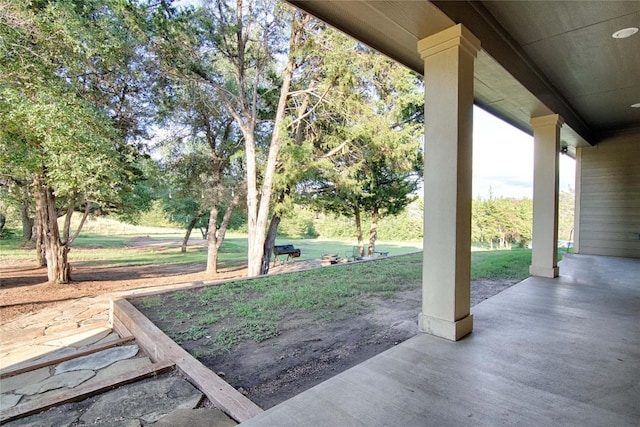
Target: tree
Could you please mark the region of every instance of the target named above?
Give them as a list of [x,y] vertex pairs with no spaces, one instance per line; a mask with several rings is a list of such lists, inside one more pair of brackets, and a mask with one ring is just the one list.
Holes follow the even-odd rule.
[[[248,246],[248,276],[263,274],[261,268],[275,172],[281,145],[281,129],[293,74],[298,66],[294,53],[302,41],[304,16],[278,3],[266,0],[216,0],[201,8],[179,12],[168,7],[154,17],[161,35],[155,44],[168,74],[189,79],[208,86],[216,92],[216,97],[225,107],[242,134],[244,142],[247,191],[246,195],[249,239]],[[270,111],[268,105],[276,93],[277,105],[272,116],[264,117],[262,113]],[[285,22],[290,24],[291,35],[288,40],[282,35]],[[286,63],[279,67],[277,59],[287,53]],[[263,144],[260,137],[265,130],[271,134]]]
[[422,97],[420,81],[418,77],[384,57],[339,34],[334,34],[329,40],[333,45],[323,60],[323,66],[330,70],[326,77],[331,88],[326,98],[326,104],[337,108],[313,112],[316,123],[308,127],[308,140],[312,141],[315,161],[311,168],[316,172],[304,182],[308,199],[318,209],[355,217],[356,234],[361,254],[364,255],[364,243],[361,219],[363,210],[371,214],[372,222],[369,233],[369,255],[374,252],[378,219],[383,215],[396,215],[414,199],[422,169],[420,138],[422,127],[415,113]]
[[523,246],[532,239],[532,226],[533,204],[531,199],[495,198],[491,196],[486,199],[476,198],[472,204],[472,241],[488,244],[490,248],[509,248],[514,244]]
[[[141,200],[134,184],[142,176],[136,164],[136,150],[125,142],[138,125],[130,120],[135,109],[130,101],[131,82],[145,80],[139,63],[141,39],[126,31],[126,8],[133,5],[122,1],[78,3],[68,0],[27,3],[15,1],[0,4],[0,37],[3,41],[0,63],[0,175],[6,180],[26,177],[35,201],[35,218],[38,245],[42,244],[46,260],[49,281],[67,284],[71,278],[67,255],[85,220],[93,208],[121,209]],[[72,235],[70,228],[72,215],[77,208],[84,211],[80,226]],[[58,225],[58,216],[65,216],[62,231]]]
[[28,184],[27,177],[20,177],[15,173],[10,176],[6,174],[1,178],[0,185],[0,199],[4,200],[7,204],[16,208],[19,212],[22,225],[22,238],[26,241],[32,240],[35,223],[34,216],[33,197]]
[[218,252],[222,244],[234,210],[244,192],[244,182],[241,158],[241,140],[236,127],[224,108],[219,108],[215,98],[215,92],[210,91],[208,87],[188,82],[176,85],[177,98],[174,103],[171,121],[172,127],[182,126],[187,132],[186,136],[172,138],[170,146],[172,153],[171,160],[165,167],[169,179],[167,184],[171,197],[165,199],[165,208],[171,213],[172,219],[187,223],[187,229],[181,251],[186,252],[186,245],[193,228],[199,223],[206,228],[208,243],[207,273],[214,276],[217,272],[217,264]]
[[574,229],[575,193],[573,189],[569,189],[566,191],[560,191],[559,196],[559,214],[558,237],[563,240],[573,241]]

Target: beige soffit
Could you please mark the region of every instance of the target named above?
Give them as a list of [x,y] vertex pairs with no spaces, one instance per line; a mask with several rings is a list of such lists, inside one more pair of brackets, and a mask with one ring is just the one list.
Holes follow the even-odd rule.
[[[417,51],[417,41],[449,27],[456,23],[433,3],[424,0],[410,1],[347,1],[293,0],[288,2],[309,13],[415,71],[422,74],[424,65]],[[487,50],[483,38],[488,39],[490,44],[496,44],[495,40],[501,41],[500,47],[512,49],[492,27],[486,25],[477,27],[483,48],[479,53],[475,69],[475,101],[477,105],[531,135],[530,117],[558,113],[530,91]],[[536,75],[538,86],[544,87],[565,111],[559,114],[569,117],[561,133],[566,144],[573,146],[586,144],[585,138],[579,135],[589,135],[588,128],[578,120],[566,101],[561,98],[540,75]],[[520,57],[520,67],[526,71],[531,64],[524,63]],[[575,122],[581,131],[572,130],[570,125]],[[478,19],[476,11],[472,8],[471,15]],[[473,28],[468,28],[477,35]],[[467,2],[450,2],[465,4]]]

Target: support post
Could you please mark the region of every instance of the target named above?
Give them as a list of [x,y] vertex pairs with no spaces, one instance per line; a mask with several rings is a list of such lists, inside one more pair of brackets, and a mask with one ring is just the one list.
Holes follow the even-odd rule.
[[473,319],[470,313],[470,254],[471,232],[472,168],[472,137],[474,62],[481,42],[462,25],[456,25],[424,39],[418,42],[418,49],[424,61],[425,107],[424,235],[423,284],[422,312],[419,318],[420,331],[455,341],[470,333],[473,327]]
[[558,277],[559,273],[557,261],[559,171],[560,132],[563,122],[563,118],[556,114],[531,118],[534,135],[534,174],[533,221],[532,263],[530,267],[530,274],[534,276],[553,278]]

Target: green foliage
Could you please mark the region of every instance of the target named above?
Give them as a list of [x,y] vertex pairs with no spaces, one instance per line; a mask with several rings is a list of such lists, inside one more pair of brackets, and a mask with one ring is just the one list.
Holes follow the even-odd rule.
[[481,279],[504,279],[523,280],[529,276],[529,267],[531,264],[531,251],[526,249],[513,249],[509,250],[487,251],[475,251],[471,253],[471,263],[472,261],[471,276],[472,280]]
[[[473,200],[472,209],[472,241],[481,243],[485,246],[491,248],[510,248],[514,245],[518,247],[525,247],[532,239],[533,207],[533,199],[495,198],[491,196],[485,199],[479,198]],[[559,193],[559,240],[572,240],[574,213],[574,191],[564,191]]]
[[509,248],[513,245],[524,247],[532,239],[533,201],[529,199],[491,198],[485,199],[474,199],[472,206],[472,241],[482,243],[491,248]]
[[238,336],[237,331],[233,330],[224,327],[219,329],[213,341],[220,351],[224,351],[229,352],[238,342]]
[[184,335],[184,339],[186,340],[195,341],[205,337],[208,333],[208,329],[206,327],[198,325],[193,325],[188,329]]
[[[354,241],[356,237],[356,231],[353,218],[349,216],[343,216],[330,213],[320,213],[296,204],[294,209],[283,217],[278,232],[280,236],[285,237],[336,239],[345,239]],[[423,218],[419,201],[411,203],[404,211],[396,215],[384,217],[378,221],[377,238],[379,242],[411,241],[422,240]],[[363,213],[362,220],[366,223],[371,221],[370,213]]]
[[242,153],[240,133],[225,109],[220,107],[221,100],[216,97],[215,91],[177,79],[171,83],[172,106],[167,109],[165,121],[173,127],[184,129],[183,134],[173,134],[161,142],[162,159],[161,166],[163,176],[162,185],[163,189],[162,200],[163,208],[172,222],[207,230],[209,223],[210,211],[213,205],[217,205],[218,217],[216,223],[221,226],[226,207],[233,202],[233,195],[242,190],[244,179],[242,175],[241,158]]
[[[172,325],[170,335],[181,340],[198,339],[208,335],[212,336],[212,353],[228,351],[245,340],[260,342],[278,335],[280,322],[302,311],[316,315],[318,319],[335,320],[366,312],[371,308],[363,302],[368,296],[388,298],[403,290],[420,289],[422,281],[422,253],[382,259],[373,262],[348,264],[341,266],[303,271],[289,274],[263,277],[252,280],[240,280],[187,291],[180,291],[181,308],[168,316],[168,323]],[[531,252],[524,249],[517,250],[472,252],[472,279],[491,279],[520,280],[528,276]],[[176,329],[176,320],[188,318],[195,319],[195,327],[187,323],[183,330]],[[144,308],[144,300],[135,304]],[[175,298],[166,293],[163,298]]]
[[145,308],[147,308],[160,307],[164,305],[164,302],[162,298],[158,297],[146,297],[148,298],[144,298],[142,303]]
[[[45,3],[42,8],[29,9],[23,2],[11,1],[4,4],[1,10],[4,24],[0,28],[5,43],[0,63],[2,142],[10,146],[12,155],[2,161],[15,167],[14,174],[44,173],[50,183],[54,184],[59,198],[81,190],[100,201],[113,197],[117,185],[108,185],[117,172],[120,186],[130,182],[139,170],[131,167],[123,169],[125,164],[132,164],[135,151],[126,146],[122,138],[135,130],[133,115],[141,116],[141,111],[132,108],[134,92],[138,103],[143,100],[142,92],[135,91],[145,79],[144,73],[133,74],[131,62],[142,56],[137,50],[143,42],[126,24],[126,14],[118,2],[89,2],[81,9],[69,0]],[[129,91],[119,96],[117,85],[126,86]],[[91,79],[99,77],[100,83]]]
[[[131,213],[146,209],[153,197],[144,183],[144,158],[140,156],[134,138],[143,132],[149,106],[146,87],[150,79],[149,56],[144,54],[145,36],[131,19],[138,6],[126,0],[96,0],[79,3],[72,0],[63,0],[35,3],[10,0],[0,4],[0,179],[20,197],[9,198],[27,212],[34,205],[28,201],[35,199],[39,213],[37,242],[42,242],[50,262],[48,272],[49,280],[62,284],[69,281],[66,255],[74,238],[65,224],[61,234],[56,222],[59,212],[66,212],[68,221],[75,210],[92,211]],[[38,252],[39,261],[43,262],[42,253]]]
[[[158,36],[154,40],[154,50],[161,59],[164,74],[192,82],[201,94],[207,94],[212,101],[202,105],[218,110],[213,114],[203,114],[195,101],[197,116],[215,119],[228,120],[228,125],[221,124],[219,120],[206,124],[206,141],[211,148],[217,138],[210,138],[212,131],[223,130],[224,138],[235,144],[236,151],[240,142],[244,147],[243,159],[228,177],[233,178],[221,185],[223,178],[215,178],[216,161],[220,161],[219,167],[229,162],[229,156],[216,151],[211,157],[214,176],[212,184],[204,187],[219,196],[225,188],[231,194],[233,185],[238,185],[237,190],[246,185],[247,199],[247,228],[251,238],[249,242],[249,276],[259,274],[262,268],[262,255],[272,193],[272,184],[281,143],[278,133],[283,120],[284,102],[289,92],[290,77],[297,66],[287,50],[292,51],[299,40],[297,36],[303,27],[299,19],[301,15],[277,2],[266,0],[250,0],[243,2],[216,0],[205,5],[183,10],[171,10],[165,7],[159,8],[152,18]],[[233,202],[223,203],[227,209],[233,207],[238,194],[236,190]],[[292,25],[290,38],[284,37],[287,24]],[[209,205],[214,216],[219,205],[214,202]],[[220,225],[220,238],[224,237],[225,225]],[[286,67],[279,60],[288,55]],[[217,232],[211,230],[213,238],[217,239]]]
[[155,227],[177,228],[183,225],[171,221],[168,217],[163,209],[161,200],[155,200],[151,205],[150,209],[145,212],[142,212],[138,218],[137,224],[142,226]]
[[207,326],[216,324],[221,318],[215,314],[211,313],[207,313],[202,316],[198,316],[196,323],[201,326]]
[[[316,216],[312,211],[298,206],[295,210],[290,213],[286,213],[283,218],[278,229],[278,235],[283,236],[306,238],[316,238],[320,236],[315,226]],[[325,236],[325,238],[334,236]]]
[[0,240],[16,240],[17,236],[17,232],[14,230],[9,228],[3,227],[0,231]]
[[241,339],[245,338],[250,339],[258,343],[279,335],[278,325],[274,322],[264,321],[244,321],[238,328]]
[[357,222],[360,211],[369,212],[376,217],[399,214],[413,199],[422,170],[421,136],[423,127],[413,116],[407,117],[408,105],[420,104],[423,94],[421,83],[417,77],[386,58],[331,30],[326,29],[318,34],[317,48],[322,47],[316,54],[320,56],[323,69],[319,76],[318,86],[327,88],[326,106],[312,106],[314,120],[307,123],[301,131],[306,138],[292,138],[283,150],[283,154],[290,156],[292,163],[306,162],[308,166],[300,171],[297,178],[301,201],[320,211],[355,217]]
[[559,195],[559,213],[558,236],[559,240],[574,241],[574,221],[575,199],[575,192],[571,190],[569,191],[561,191]]

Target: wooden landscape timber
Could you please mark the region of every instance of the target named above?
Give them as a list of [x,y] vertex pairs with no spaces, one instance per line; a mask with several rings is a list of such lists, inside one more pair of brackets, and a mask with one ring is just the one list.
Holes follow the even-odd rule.
[[214,405],[225,412],[232,418],[241,423],[263,412],[262,409],[202,364],[172,340],[125,299],[112,300],[111,314],[110,319],[112,323],[111,327],[121,336],[133,335],[139,345],[149,356],[153,361],[160,360],[169,360],[175,363],[180,370],[196,387],[200,389]]

